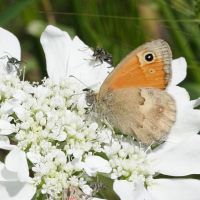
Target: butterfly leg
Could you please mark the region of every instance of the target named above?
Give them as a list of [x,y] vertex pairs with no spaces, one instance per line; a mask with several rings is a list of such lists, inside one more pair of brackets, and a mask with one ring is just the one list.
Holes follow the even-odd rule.
[[109,123],[105,117],[103,121],[108,127],[109,128],[110,128],[112,132],[112,136],[110,142],[110,146],[112,146],[112,138],[114,138],[115,133],[113,128]]
[[88,112],[87,110],[85,114],[87,114],[84,124],[76,131],[79,131],[85,126],[88,119],[91,115],[92,111],[91,113],[92,109],[92,107]]

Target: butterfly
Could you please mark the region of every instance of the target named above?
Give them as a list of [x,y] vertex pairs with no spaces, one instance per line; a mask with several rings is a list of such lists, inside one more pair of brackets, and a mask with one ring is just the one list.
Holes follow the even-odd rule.
[[88,105],[91,105],[91,111],[96,114],[107,124],[118,129],[123,133],[133,136],[144,145],[148,146],[153,143],[160,143],[169,132],[175,122],[176,114],[176,106],[174,100],[166,90],[167,87],[170,83],[172,76],[171,61],[172,63],[172,54],[169,46],[162,38],[145,43],[127,55],[106,78],[101,87],[99,93],[95,93],[91,91],[87,92],[86,97],[86,101]]

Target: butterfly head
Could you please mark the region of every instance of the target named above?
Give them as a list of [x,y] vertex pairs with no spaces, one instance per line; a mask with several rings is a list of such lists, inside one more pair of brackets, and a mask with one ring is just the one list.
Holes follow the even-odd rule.
[[96,99],[96,95],[93,90],[92,90],[88,88],[87,88],[82,91],[86,91],[86,98],[85,96],[87,106],[92,106],[94,103]]

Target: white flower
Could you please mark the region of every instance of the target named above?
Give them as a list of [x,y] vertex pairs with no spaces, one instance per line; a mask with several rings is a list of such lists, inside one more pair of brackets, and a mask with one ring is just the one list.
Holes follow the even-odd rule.
[[8,135],[14,132],[15,130],[15,126],[12,125],[9,121],[5,120],[0,120],[0,131],[1,129],[0,134],[3,135]]
[[186,62],[184,58],[180,58],[172,61],[172,81],[169,87],[168,86],[168,91],[176,101],[177,112],[176,121],[172,128],[171,129],[169,135],[164,139],[169,142],[176,143],[181,141],[186,138],[190,136],[195,135],[199,132],[200,128],[200,111],[198,110],[194,110],[193,108],[197,107],[200,103],[200,97],[199,99],[190,101],[190,98],[188,93],[185,89],[178,86],[175,86],[185,79],[187,66]]
[[60,78],[69,77],[67,76],[72,75],[83,82],[86,85],[90,86],[95,84],[100,83],[105,79],[109,72],[111,72],[113,68],[106,68],[111,66],[105,62],[97,67],[95,67],[95,62],[90,60],[94,60],[93,53],[94,52],[80,40],[77,36],[72,40],[69,35],[65,32],[53,26],[49,25],[42,34],[41,39],[41,43],[45,52],[46,59],[47,63],[47,71],[49,76],[58,83]]
[[[48,71],[51,79],[44,79],[42,86],[28,84],[27,82],[22,82],[17,78],[11,78],[10,75],[2,76],[2,84],[0,85],[6,100],[1,103],[1,112],[6,114],[1,116],[0,122],[1,134],[4,135],[13,133],[18,142],[17,147],[13,145],[16,149],[11,151],[6,158],[6,164],[10,170],[18,173],[19,180],[24,182],[28,179],[27,168],[19,167],[18,162],[27,162],[26,155],[29,161],[33,165],[32,169],[34,176],[32,180],[32,184],[40,188],[42,194],[49,195],[49,198],[58,199],[64,189],[70,185],[74,185],[81,188],[86,183],[85,178],[82,172],[85,165],[84,161],[85,157],[92,154],[92,151],[102,151],[101,145],[104,141],[95,133],[100,131],[97,123],[91,122],[86,122],[85,111],[86,103],[83,95],[81,97],[72,94],[82,93],[82,90],[85,86],[74,78],[68,78],[69,74],[65,73],[65,70],[78,77],[83,76],[75,68],[83,67],[84,72],[96,70],[94,61],[85,60],[85,58],[92,58],[92,52],[89,48],[88,51],[79,51],[79,48],[84,49],[85,45],[76,37],[75,44],[73,48],[69,48],[73,42],[71,40],[63,41],[62,37],[61,48],[65,44],[65,49],[71,56],[72,60],[67,60],[67,65],[63,64],[63,58],[54,57],[58,60],[57,66],[58,71],[54,73],[54,69],[50,69],[52,63],[51,60],[47,60]],[[103,63],[104,68],[101,69],[101,73],[105,76],[97,80],[93,76],[93,81],[88,84],[94,84],[106,76],[108,70]],[[73,55],[74,47],[81,56],[74,59]],[[45,34],[49,34],[47,29],[41,37],[42,42],[49,38],[45,38]],[[45,45],[45,54],[48,55],[48,49]],[[65,57],[66,53],[61,49],[61,54]],[[50,27],[50,31],[57,28]],[[85,66],[79,66],[83,62]],[[15,118],[10,117],[13,113]],[[61,67],[59,70],[59,63],[61,63]],[[63,33],[65,38],[67,33]],[[9,193],[14,192],[10,189]],[[58,39],[54,40],[59,43]],[[61,33],[55,31],[54,33]],[[52,38],[50,38],[49,44]]]
[[[168,143],[163,143],[165,144],[158,146],[159,150],[157,152],[156,149],[145,157],[150,161],[154,161],[149,167],[146,176],[144,172],[140,171],[140,174],[147,178],[144,180],[140,178],[139,174],[135,175],[135,180],[115,180],[113,187],[115,192],[119,195],[121,200],[144,200],[153,200],[168,199],[172,200],[183,199],[187,200],[191,198],[195,200],[199,199],[200,193],[198,189],[200,185],[200,181],[199,180],[183,178],[160,178],[154,179],[151,176],[147,177],[147,174],[152,174],[159,173],[171,176],[186,176],[192,174],[200,174],[200,163],[199,154],[200,148],[199,144],[200,140],[200,136],[196,135],[189,138],[179,143],[168,151],[169,148],[167,147]],[[131,169],[130,173],[134,172]],[[138,163],[137,168],[140,167]],[[125,170],[123,166],[122,171]],[[145,161],[143,165],[144,168]]]
[[7,55],[9,58],[13,57],[20,61],[21,55],[21,50],[19,42],[17,38],[13,34],[6,30],[0,27],[0,42],[1,46],[0,51],[0,74],[7,74],[7,73],[15,75],[17,74],[17,70],[16,67],[11,64],[11,65],[8,64],[8,60]]
[[[181,58],[174,61],[172,65],[173,75],[172,82],[167,91],[174,97],[177,107],[177,118],[175,123],[171,130],[169,135],[165,138],[166,142],[160,145],[148,154],[145,154],[149,151],[144,152],[144,156],[140,157],[134,155],[135,149],[131,155],[133,158],[125,160],[124,157],[124,151],[121,159],[119,144],[114,147],[105,147],[105,151],[110,159],[111,167],[118,170],[113,170],[114,175],[112,177],[116,179],[113,186],[115,192],[119,195],[121,200],[163,200],[168,199],[173,200],[182,199],[186,200],[191,199],[199,199],[200,193],[198,189],[200,186],[200,181],[183,177],[191,174],[200,174],[200,145],[199,147],[200,136],[196,134],[200,131],[200,111],[192,109],[200,104],[200,100],[199,99],[192,101],[189,100],[189,96],[185,89],[175,86],[177,84],[185,78],[186,74],[186,63],[184,58]],[[154,179],[155,174],[162,174],[170,176],[182,177],[183,178],[160,178]],[[125,177],[125,180],[117,180],[116,178],[121,176]],[[130,162],[134,160],[136,158],[135,162],[137,166]],[[124,142],[123,140],[122,145],[123,146]]]
[[[47,62],[47,70],[50,78],[44,78],[41,85],[20,81],[18,77],[5,73],[6,66],[4,63],[4,75],[1,75],[0,86],[1,93],[0,124],[0,147],[10,151],[4,163],[0,163],[1,180],[0,189],[5,199],[10,199],[9,195],[14,195],[14,199],[31,199],[35,192],[42,198],[55,199],[60,199],[63,191],[67,191],[74,188],[75,195],[90,195],[92,190],[89,186],[88,176],[92,177],[101,174],[114,179],[114,189],[121,199],[129,200],[192,199],[199,199],[199,180],[187,179],[183,176],[200,173],[200,148],[199,144],[200,138],[197,134],[200,129],[199,121],[200,112],[192,108],[200,104],[200,100],[190,101],[189,96],[185,90],[175,85],[184,79],[186,75],[186,61],[182,58],[173,61],[172,68],[173,74],[171,85],[167,89],[175,100],[177,107],[177,119],[169,134],[165,139],[166,142],[151,151],[150,148],[144,149],[129,136],[117,135],[112,139],[112,132],[93,117],[88,119],[85,113],[86,104],[82,90],[85,87],[80,81],[89,86],[93,86],[97,90],[112,68],[107,68],[110,64],[104,63],[96,67],[96,63],[92,50],[76,37],[72,41],[67,33],[49,25],[42,34],[41,39]],[[159,178],[158,174],[180,177],[182,179]],[[29,178],[27,159],[33,173],[33,179]],[[17,140],[17,145],[10,145],[8,138]],[[9,187],[17,183],[17,194],[15,190]],[[26,191],[25,198],[21,196]],[[77,79],[69,76],[74,75]],[[100,157],[103,153],[104,159]],[[94,200],[98,198],[90,197]]]
[[96,176],[97,174],[97,172],[106,173],[110,173],[111,171],[112,170],[108,161],[98,156],[90,156],[92,157],[87,157],[85,161],[85,166],[84,168],[86,172],[89,176]]
[[6,158],[5,163],[0,162],[0,169],[1,173],[0,178],[0,183],[1,181],[0,188],[1,198],[9,200],[11,196],[14,200],[22,199],[24,199],[28,200],[32,198],[35,193],[36,189],[36,188],[33,183],[31,178],[29,178],[29,174],[27,162],[25,154],[26,153],[22,151],[15,146],[9,144],[9,139],[5,136],[1,136],[0,139],[0,148],[2,149],[11,150],[9,154],[8,154]]

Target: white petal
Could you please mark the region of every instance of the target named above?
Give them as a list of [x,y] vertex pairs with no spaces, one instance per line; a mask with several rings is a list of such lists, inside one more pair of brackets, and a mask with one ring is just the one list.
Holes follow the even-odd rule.
[[36,154],[32,152],[27,152],[27,157],[32,163],[36,163],[40,162],[41,156],[40,154]]
[[19,60],[21,59],[21,51],[20,44],[16,36],[14,35],[10,32],[0,27],[0,42],[1,50],[5,51],[3,52],[8,52],[13,57],[14,57]]
[[21,106],[19,107],[14,107],[13,110],[17,116],[21,121],[25,121],[26,120],[25,113],[25,109]]
[[28,181],[27,180],[29,176],[28,164],[27,163],[25,152],[17,148],[18,149],[13,149],[7,156],[5,162],[6,168],[11,171],[19,173],[18,174],[19,180],[22,182]]
[[82,156],[78,158],[74,158],[71,162],[74,167],[75,171],[80,171],[84,168],[85,164],[86,163],[81,162],[82,158]]
[[158,158],[161,161],[155,166],[155,170],[163,174],[169,175],[172,176],[183,176],[191,174],[200,174],[200,135],[196,135],[189,138],[188,138],[175,146],[171,149],[162,154],[159,155]]
[[4,200],[31,200],[36,191],[36,187],[33,184],[29,183],[25,183],[18,181],[12,181],[2,182],[1,180],[0,185],[0,189],[1,199]]
[[91,194],[92,190],[93,191],[88,185],[83,185],[85,186],[81,186],[81,188],[84,193],[88,195]]
[[190,179],[155,179],[155,184],[154,184],[150,187],[147,188],[147,189],[152,196],[157,200],[199,200],[200,198],[200,180]]
[[145,189],[145,200],[157,200],[153,197],[152,196],[146,189],[145,187],[144,191]]
[[99,136],[98,140],[100,140],[102,142],[109,144],[111,143],[112,133],[113,132],[109,129],[102,129],[104,130],[100,130],[102,131],[98,133],[98,138]]
[[199,98],[195,100],[192,100],[189,102],[192,108],[194,108],[200,105],[200,98]]
[[168,88],[168,90],[167,90],[169,94],[173,95],[172,96],[175,100],[176,101],[176,105],[179,107],[187,106],[188,102],[189,104],[190,97],[188,93],[185,89],[178,86],[175,86]]
[[2,129],[0,132],[1,135],[8,135],[14,132],[15,130],[15,128],[14,130],[12,126],[8,121],[4,120],[0,120],[0,129]]
[[113,185],[113,189],[120,198],[122,200],[144,200],[145,194],[144,186],[140,181],[130,182],[129,182],[125,180],[115,180]]
[[13,112],[13,108],[14,108],[20,105],[20,101],[16,99],[12,98],[14,99],[9,99],[5,101],[5,102],[1,107],[1,108],[5,114],[11,115],[14,111]]
[[4,145],[5,144],[10,145],[10,141],[8,137],[6,136],[1,136],[0,134],[0,145]]
[[8,168],[6,168],[4,163],[0,162],[0,182],[3,181],[17,181],[19,180],[18,175],[16,172],[13,172],[6,169]]
[[84,153],[83,150],[74,150],[73,152],[73,156],[76,158],[80,158],[83,154]]
[[68,149],[67,152],[68,155],[70,155],[74,152],[73,151],[72,149]]
[[98,156],[91,156],[87,158],[86,157],[85,164],[85,165],[93,170],[104,173],[110,173],[112,169],[110,166],[109,162],[106,160]]
[[97,174],[97,173],[96,169],[91,169],[90,167],[84,166],[84,169],[86,173],[90,176],[91,176],[95,177]]
[[69,75],[73,75],[74,76],[88,86],[90,86],[100,82],[101,84],[104,80],[113,69],[114,68],[107,68],[109,65],[106,63],[100,64],[99,66],[95,66],[99,63],[90,60],[95,60],[96,59],[92,56],[94,52],[89,48],[76,36],[73,41],[72,44],[70,52],[69,63]]
[[34,94],[35,92],[38,96],[41,95],[49,95],[50,91],[50,89],[48,88],[43,87],[45,86],[40,85],[37,87],[32,88],[33,92]]
[[153,150],[149,155],[148,153],[148,157],[151,157],[156,158],[160,155],[167,151],[168,151],[174,147],[174,146],[178,144],[174,143],[168,142],[164,142],[164,143],[160,145],[154,149]]
[[12,150],[18,148],[16,147],[18,146],[14,145],[7,144],[3,142],[0,143],[0,148],[6,150]]
[[26,93],[23,91],[19,89],[17,90],[16,90],[15,94],[12,96],[21,102],[24,102],[24,100],[26,97]]
[[176,85],[178,84],[185,79],[186,75],[187,65],[185,58],[181,57],[181,58],[176,59],[172,61],[172,79],[170,85]]
[[189,101],[189,96],[187,92],[184,88],[182,88],[175,86],[177,87],[171,87],[168,92],[174,97],[176,101],[177,111],[176,121],[174,125],[172,127],[170,131],[170,133],[165,139],[165,140],[173,143],[173,142],[177,143],[190,136],[195,135],[199,132],[200,128],[200,112],[199,110],[195,110],[191,107],[195,105]]
[[58,135],[56,139],[56,140],[60,141],[64,141],[65,140],[67,136],[66,133],[62,133]]
[[11,127],[11,125],[8,121],[4,120],[0,120],[0,129],[10,129]]
[[[19,60],[20,62],[21,56],[21,51],[20,44],[18,40],[15,35],[14,35],[10,32],[0,27],[0,58],[6,55],[11,55],[8,57],[13,57]],[[0,59],[0,74],[5,74],[6,70],[6,68],[8,60],[7,58],[3,59]],[[8,52],[10,54],[7,54]],[[5,53],[6,51],[7,53]]]
[[45,54],[47,65],[47,70],[49,77],[54,79],[58,84],[61,77],[66,77],[67,75],[68,67],[67,69],[68,63],[69,52],[71,44],[71,39],[69,35],[65,32],[64,32],[57,28],[51,25],[49,25],[42,34],[41,37],[40,41],[43,47]]

